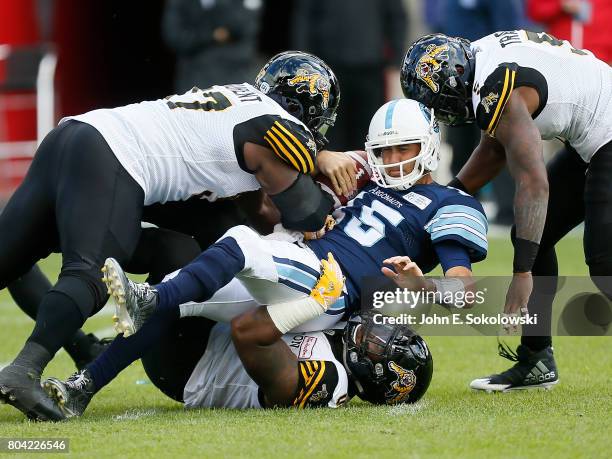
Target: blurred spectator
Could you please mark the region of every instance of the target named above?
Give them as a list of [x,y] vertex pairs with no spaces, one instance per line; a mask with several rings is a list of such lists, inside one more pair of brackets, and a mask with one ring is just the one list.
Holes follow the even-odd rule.
[[293,47],[300,50],[311,52],[324,59],[337,75],[341,89],[341,98],[336,125],[329,131],[330,149],[343,150],[362,147],[372,114],[385,102],[385,76],[391,74],[395,84],[399,79],[399,67],[405,48],[407,17],[402,0],[298,0],[295,5],[293,27]]
[[168,0],[163,17],[163,36],[168,46],[176,52],[177,58],[175,89],[178,93],[184,92],[195,86],[205,88],[215,84],[239,83],[254,80],[257,65],[256,59],[257,36],[259,28],[262,0]]
[[531,19],[542,24],[548,33],[560,39],[569,40],[575,48],[585,48],[591,51],[600,59],[612,65],[612,11],[612,1],[608,0],[527,0],[527,13]]
[[[442,0],[439,12],[439,22],[442,28],[442,32],[450,36],[458,36],[473,41],[500,30],[513,30],[522,28],[525,22],[524,10],[521,0]],[[451,165],[451,172],[456,175],[467,160],[480,140],[480,132],[476,124],[464,126],[446,128],[446,141],[451,146],[453,153]],[[493,192],[498,208],[494,221],[499,224],[513,224],[513,207],[514,183],[508,172],[504,170],[493,182]]]

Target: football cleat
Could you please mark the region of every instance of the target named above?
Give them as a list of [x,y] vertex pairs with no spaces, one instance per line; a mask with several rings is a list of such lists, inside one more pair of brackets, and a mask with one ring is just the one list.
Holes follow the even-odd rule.
[[80,346],[77,350],[77,355],[73,357],[77,369],[80,370],[93,361],[106,350],[114,338],[107,338],[99,339],[92,333],[88,333],[79,344]]
[[519,345],[516,352],[512,351],[507,345],[499,342],[499,355],[509,360],[517,362],[514,366],[502,373],[476,379],[470,383],[470,387],[475,390],[482,390],[488,392],[505,392],[513,390],[518,390],[539,388],[550,389],[559,382],[558,372],[553,354],[553,348],[549,347],[537,352],[533,352],[523,345]]
[[116,312],[113,317],[114,327],[117,333],[123,333],[124,337],[128,337],[140,329],[149,316],[153,313],[158,301],[157,291],[147,283],[135,283],[128,278],[118,262],[112,258],[107,258],[102,269],[103,275],[102,279],[108,288],[108,292],[113,298],[115,302]]
[[64,420],[65,417],[63,413],[50,397],[49,398],[41,386],[40,375],[36,370],[12,363],[0,371],[0,402],[11,405],[23,413],[30,419],[40,421],[57,421]]
[[340,267],[330,252],[327,260],[321,260],[321,273],[315,285],[311,291],[310,296],[326,310],[342,295],[344,284],[344,277]]
[[55,378],[49,378],[43,382],[43,387],[47,394],[57,405],[66,418],[77,417],[82,415],[93,397],[95,393],[95,386],[91,377],[88,371],[85,369],[71,375],[65,382]]

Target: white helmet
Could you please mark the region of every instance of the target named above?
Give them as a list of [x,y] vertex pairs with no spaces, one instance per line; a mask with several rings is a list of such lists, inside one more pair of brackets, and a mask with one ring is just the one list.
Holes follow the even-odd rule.
[[[372,178],[380,187],[405,190],[412,186],[425,174],[437,169],[439,161],[440,137],[440,131],[439,126],[433,115],[433,111],[416,101],[409,99],[400,99],[391,101],[385,104],[374,114],[369,127],[369,132],[365,146],[369,163],[373,173]],[[418,155],[413,158],[396,163],[384,165],[380,149],[387,147],[414,143],[420,143],[421,149]],[[399,168],[401,176],[395,177],[387,174],[388,168]],[[403,165],[414,162],[414,169],[408,174],[404,175]]]

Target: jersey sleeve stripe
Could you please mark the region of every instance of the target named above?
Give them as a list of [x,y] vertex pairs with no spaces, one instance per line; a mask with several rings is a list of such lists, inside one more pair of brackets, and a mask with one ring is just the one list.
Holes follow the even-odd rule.
[[326,365],[325,366],[325,361],[321,361],[321,366],[314,382],[310,384],[310,386],[308,390],[301,401],[299,405],[300,408],[303,408],[306,402],[322,378],[325,373]]
[[320,275],[319,271],[305,264],[298,261],[286,258],[279,257],[273,256],[273,260],[277,265],[280,264],[289,266],[300,270],[306,273],[311,275],[314,279],[318,279]]
[[280,123],[277,121],[275,121],[275,125],[277,126],[291,138],[304,157],[306,158],[310,172],[314,171],[314,166],[313,161],[309,152],[302,142]]
[[[270,137],[264,136],[264,138],[270,145],[277,156],[279,156],[282,160],[286,162],[290,162],[295,168],[295,169],[299,170],[299,167],[297,163],[292,157],[284,155],[284,153],[281,153],[274,143],[272,141]],[[271,137],[271,135],[268,130],[268,133]]]
[[488,223],[484,214],[478,210],[465,205],[455,205],[449,205],[441,207],[430,221],[425,225],[424,229],[429,231],[431,227],[446,223],[450,219],[456,220],[455,219],[460,218],[469,221],[473,221],[477,226],[474,228],[478,229],[478,227],[486,234],[488,230]]
[[309,274],[302,271],[296,268],[274,263],[279,277],[283,277],[310,289],[314,286],[318,279]]
[[451,222],[464,222],[475,228],[485,232],[487,232],[487,228],[480,219],[469,214],[460,212],[454,213],[446,213],[442,214],[438,217],[432,220],[426,225],[425,229],[428,230],[430,227]]
[[449,227],[441,229],[432,235],[432,242],[434,242],[450,238],[459,238],[469,242],[485,252],[488,250],[488,241],[482,238],[482,235],[476,234],[470,227],[461,227],[461,225],[448,225]]
[[486,132],[492,136],[494,136],[497,126],[501,117],[501,114],[513,90],[516,72],[506,67],[505,74],[504,83],[501,96],[498,102],[493,116],[486,131]]
[[470,228],[470,231],[477,235],[482,239],[486,240],[486,233],[480,225],[469,219],[462,217],[457,218],[445,218],[439,220],[427,230],[432,236],[437,232],[450,227],[455,227]]
[[272,137],[278,142],[277,144],[283,151],[286,155],[291,156],[295,159],[298,160],[302,167],[298,170],[303,173],[308,173],[307,167],[306,163],[295,147],[291,143],[285,135],[277,128],[274,126],[268,131],[268,135],[273,135],[276,137]]
[[431,230],[432,239],[436,237],[438,233],[443,232],[446,230],[458,228],[468,232],[479,238],[486,243],[487,241],[486,236],[480,232],[469,226],[462,223],[448,223],[450,224],[441,225]]

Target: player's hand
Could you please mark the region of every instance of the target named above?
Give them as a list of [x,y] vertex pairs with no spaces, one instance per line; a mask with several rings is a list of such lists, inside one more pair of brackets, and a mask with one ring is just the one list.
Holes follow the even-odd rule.
[[348,196],[357,189],[357,180],[356,175],[357,171],[357,167],[354,161],[350,156],[343,152],[332,151],[328,150],[323,150],[318,153],[316,159],[318,168],[320,172],[329,178],[336,194],[341,195]]
[[426,289],[426,280],[421,270],[416,263],[406,256],[397,256],[385,259],[382,263],[393,266],[393,269],[386,267],[381,268],[382,273],[387,277],[393,280],[399,287],[411,290],[419,290]]
[[317,282],[311,291],[310,296],[326,310],[342,295],[343,291],[345,278],[339,265],[330,252],[327,260],[321,260],[321,265],[320,269],[321,273]]
[[[504,309],[504,314],[513,315],[515,316],[519,314],[523,315],[527,313],[527,306],[533,287],[533,280],[532,275],[529,271],[524,273],[516,273],[514,274],[507,293]],[[518,329],[518,325],[504,325],[505,332],[515,331]]]
[[310,240],[319,239],[325,235],[329,231],[333,229],[336,223],[335,219],[331,215],[327,215],[324,226],[319,230],[315,232],[303,232],[304,240]]

